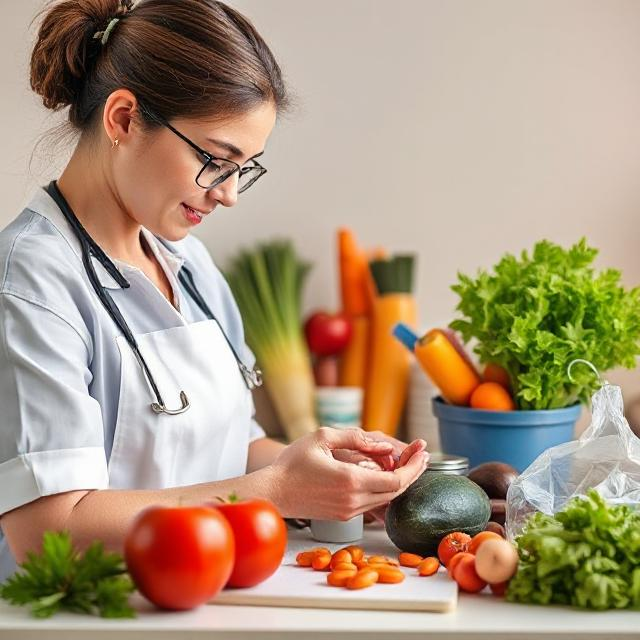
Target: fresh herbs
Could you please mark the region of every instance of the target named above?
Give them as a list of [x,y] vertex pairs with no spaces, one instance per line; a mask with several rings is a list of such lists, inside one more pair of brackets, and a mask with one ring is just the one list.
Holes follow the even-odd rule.
[[596,491],[591,488],[586,498],[575,498],[564,509],[553,517],[536,512],[529,520],[522,534],[516,538],[520,559],[518,571],[510,583],[507,594],[508,600],[526,603],[547,604],[556,603],[601,610],[612,608],[640,608],[640,512],[626,505],[608,505]]
[[576,384],[567,379],[567,365],[575,358],[587,359],[601,372],[617,366],[635,367],[635,358],[640,352],[640,288],[625,290],[620,284],[620,273],[612,268],[595,274],[592,264],[597,252],[583,239],[568,250],[547,241],[537,242],[531,255],[524,251],[519,259],[507,253],[495,267],[493,274],[482,270],[475,279],[459,273],[459,283],[451,288],[461,297],[457,308],[464,317],[450,324],[453,329],[460,331],[465,341],[476,339],[475,351],[482,362],[499,364],[509,372],[516,401],[520,409],[551,409],[565,407],[580,401],[587,402],[599,383],[588,369],[577,366],[572,373]]
[[128,596],[132,593],[134,586],[126,571],[122,557],[116,553],[104,552],[102,542],[93,542],[83,554],[74,551],[69,533],[45,532],[43,539],[42,552],[38,554],[30,552],[27,559],[21,566],[21,570],[8,579],[0,588],[0,597],[15,605],[29,605],[34,616],[45,619],[60,610],[100,615],[107,618],[135,617],[135,613],[128,603]]

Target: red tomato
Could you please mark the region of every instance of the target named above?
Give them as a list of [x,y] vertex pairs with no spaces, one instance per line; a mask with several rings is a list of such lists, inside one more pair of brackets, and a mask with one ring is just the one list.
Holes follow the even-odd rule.
[[219,593],[226,583],[233,569],[235,543],[232,529],[223,515],[213,508],[204,506],[190,507],[150,507],[141,512],[133,522],[126,535],[124,547],[126,563],[132,578],[140,592],[158,607],[177,610],[190,609],[206,602]]
[[461,532],[453,532],[443,537],[439,544],[437,552],[440,562],[446,567],[448,567],[449,562],[453,556],[462,551],[466,551],[471,538],[468,534]]
[[336,355],[342,352],[346,347],[351,339],[352,331],[352,325],[350,319],[345,315],[340,313],[336,314],[330,314],[323,311],[319,311],[309,316],[305,323],[304,329],[307,343],[311,352],[318,356]]
[[231,587],[249,587],[254,586],[265,580],[277,570],[283,559],[287,543],[287,531],[285,523],[275,506],[270,501],[259,499],[252,499],[244,501],[224,503],[215,505],[228,521],[233,531],[235,539],[235,562],[233,571],[227,583]]

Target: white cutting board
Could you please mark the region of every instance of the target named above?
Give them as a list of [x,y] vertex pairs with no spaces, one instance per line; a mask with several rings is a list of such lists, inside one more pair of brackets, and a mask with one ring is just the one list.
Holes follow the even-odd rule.
[[[323,608],[445,612],[454,609],[457,603],[457,586],[442,567],[435,576],[419,577],[416,569],[401,567],[407,577],[400,584],[377,584],[361,590],[351,590],[329,586],[326,582],[327,572],[298,567],[294,562],[297,552],[317,546],[327,546],[333,551],[345,546],[317,542],[311,539],[308,530],[289,532],[289,546],[282,565],[269,579],[253,588],[241,589],[225,589],[210,604]],[[365,539],[357,543],[363,547],[368,555],[379,554],[397,557],[398,549],[391,543],[383,530],[365,530]]]

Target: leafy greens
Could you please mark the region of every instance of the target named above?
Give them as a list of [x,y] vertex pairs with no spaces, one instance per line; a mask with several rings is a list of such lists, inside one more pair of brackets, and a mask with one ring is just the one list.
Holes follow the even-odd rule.
[[536,513],[529,520],[522,534],[515,539],[520,558],[518,570],[508,587],[507,599],[514,602],[545,604],[555,603],[600,610],[615,608],[640,608],[640,512],[627,505],[610,505],[592,488],[586,498],[575,498],[560,512],[553,516]]
[[67,532],[44,532],[41,554],[30,552],[20,571],[11,576],[0,588],[0,597],[15,605],[30,605],[34,617],[47,618],[62,609],[79,613],[98,614],[106,618],[135,617],[135,613],[128,603],[128,597],[135,588],[127,573],[122,557],[116,553],[104,552],[102,542],[93,542],[82,555],[73,550],[71,538]]
[[635,367],[635,358],[640,352],[640,288],[625,290],[620,284],[620,271],[608,268],[596,274],[591,264],[598,252],[583,239],[567,250],[548,241],[537,242],[530,256],[525,250],[519,258],[506,254],[490,273],[481,269],[475,279],[458,273],[458,283],[451,288],[460,298],[457,308],[463,317],[452,322],[451,328],[460,332],[465,342],[476,339],[475,352],[482,362],[500,364],[510,375],[515,399],[519,409],[551,409],[569,406],[579,401],[586,402],[598,386],[598,381],[586,368],[578,367],[571,372],[576,382],[572,384],[567,375],[567,365],[575,358],[587,359],[601,372],[617,366]]

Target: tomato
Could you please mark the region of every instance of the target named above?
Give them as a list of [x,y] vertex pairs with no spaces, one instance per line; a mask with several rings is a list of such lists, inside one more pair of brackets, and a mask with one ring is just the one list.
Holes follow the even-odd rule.
[[259,499],[253,499],[244,501],[224,503],[215,505],[229,523],[233,531],[235,539],[235,562],[233,571],[227,583],[231,587],[251,587],[265,580],[277,570],[283,559],[287,543],[287,531],[285,522],[276,508],[270,501]]
[[233,569],[235,545],[232,528],[222,514],[213,508],[204,506],[188,507],[164,507],[154,506],[144,510],[135,518],[126,535],[124,545],[125,559],[130,574],[140,592],[158,607],[177,610],[191,609],[210,600],[224,587]]
[[349,343],[352,333],[352,323],[348,316],[342,313],[332,314],[322,311],[318,311],[309,316],[304,325],[304,331],[310,351],[317,356],[325,356],[336,355],[342,352]]
[[466,551],[468,543],[471,541],[471,536],[462,532],[453,532],[443,537],[438,546],[438,556],[442,564],[447,567],[450,560],[455,554],[462,551]]
[[453,579],[457,582],[459,587],[464,591],[471,593],[475,593],[481,591],[488,584],[477,575],[475,567],[475,556],[469,553],[462,553],[460,558],[457,562],[453,572]]
[[502,536],[495,532],[486,530],[477,534],[473,537],[468,545],[467,550],[471,554],[475,555],[477,551],[481,544],[487,540],[492,539],[505,540]]

